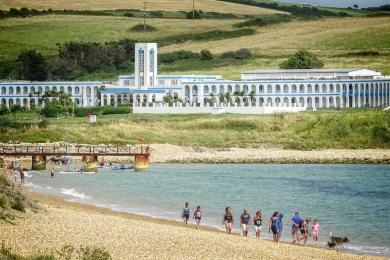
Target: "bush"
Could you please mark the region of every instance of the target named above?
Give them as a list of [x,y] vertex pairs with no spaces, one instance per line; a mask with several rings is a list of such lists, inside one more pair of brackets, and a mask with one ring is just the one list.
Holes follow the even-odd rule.
[[86,246],[88,247],[81,247],[79,250],[79,259],[88,260],[106,260],[111,259],[109,252],[108,252],[103,249],[95,247],[90,247]]
[[172,63],[176,61],[181,60],[195,58],[200,58],[200,54],[189,51],[179,50],[181,51],[177,51],[169,53],[160,54],[159,57],[159,61],[162,63]]
[[222,52],[221,58],[226,59],[228,58],[233,59],[251,59],[253,56],[250,50],[246,48],[242,48],[236,51],[231,51],[223,53]]
[[0,208],[1,208],[5,209],[9,207],[9,202],[8,197],[1,193],[0,194]]
[[154,27],[150,25],[145,24],[145,27],[144,24],[138,24],[134,26],[130,29],[130,31],[141,32],[148,32],[157,31],[157,28]]
[[116,114],[125,114],[133,112],[131,111],[133,110],[129,107],[105,107],[103,110],[103,115]]
[[280,68],[285,69],[311,69],[320,68],[324,66],[324,63],[320,60],[318,58],[315,54],[309,52],[304,50],[302,50],[297,52],[291,56],[285,61],[280,64]]
[[202,19],[203,17],[203,11],[199,10],[194,10],[194,12],[192,11],[187,12],[186,14],[186,18],[189,19]]
[[164,15],[162,11],[153,11],[149,12],[149,13],[151,17],[162,18]]
[[12,183],[11,182],[6,175],[2,174],[0,174],[0,185],[3,186],[8,186],[8,187],[12,186]]
[[213,57],[212,53],[208,50],[202,50],[200,53],[200,59],[203,60],[212,60],[213,58]]
[[0,108],[0,115],[3,115],[11,113],[10,112],[10,111],[7,106],[2,105]]
[[48,128],[49,124],[49,121],[46,119],[44,119],[38,122],[38,127],[41,128],[45,129]]
[[67,113],[67,109],[65,108],[61,108],[50,106],[45,106],[40,112],[40,114],[48,118],[53,118],[57,117],[57,116],[62,114]]
[[329,136],[335,138],[333,137],[340,138],[347,137],[350,135],[351,131],[352,130],[351,125],[348,121],[339,119],[335,119],[329,123],[327,127]]
[[390,132],[387,128],[383,127],[373,127],[372,130],[372,139],[377,142],[385,143],[389,143],[390,141]]
[[25,204],[24,199],[23,201],[20,197],[16,197],[11,203],[11,208],[21,212],[25,212],[26,205]]
[[253,19],[250,19],[246,21],[235,24],[233,26],[237,28],[248,27],[257,26],[255,27],[260,27],[272,24],[275,24],[285,22],[289,22],[292,20],[290,16],[288,15],[275,15],[273,16],[257,17]]
[[125,17],[135,17],[135,15],[134,14],[130,12],[127,12],[123,14]]

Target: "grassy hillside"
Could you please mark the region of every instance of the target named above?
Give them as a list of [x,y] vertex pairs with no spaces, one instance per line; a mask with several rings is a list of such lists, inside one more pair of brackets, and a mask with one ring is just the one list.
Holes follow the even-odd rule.
[[[201,62],[197,60],[187,60],[161,66],[159,72],[178,73],[194,73],[219,74],[231,79],[237,79],[241,71],[252,69],[269,68],[277,68],[280,62],[297,50],[302,49],[310,50],[320,56],[325,62],[325,66],[329,68],[346,67],[366,67],[378,70],[386,74],[390,74],[390,65],[388,61],[390,57],[390,17],[352,17],[348,18],[325,18],[310,20],[295,19],[291,22],[257,27],[253,27],[258,33],[237,38],[211,41],[188,41],[183,43],[169,45],[159,49],[160,53],[165,53],[178,50],[199,51],[203,49],[207,49],[216,54],[245,47],[250,49],[257,55],[254,59],[227,63],[220,60]],[[210,19],[194,20],[148,18],[148,23],[158,29],[154,32],[150,33],[128,31],[130,28],[143,21],[139,18],[130,18],[115,16],[50,15],[23,18],[12,18],[0,20],[0,61],[7,61],[15,59],[18,53],[24,49],[36,49],[49,57],[57,53],[56,43],[63,43],[68,41],[101,42],[112,41],[127,38],[143,41],[171,36],[177,36],[205,32],[217,29],[232,30],[234,24],[243,21],[235,19],[215,20]],[[377,55],[366,56],[363,51],[376,51]]]
[[[25,0],[2,0],[0,3],[0,9],[7,10],[12,7],[17,8],[25,7],[38,9],[62,9],[85,10],[102,10],[125,9],[143,9],[144,7],[143,1],[129,0],[85,0],[81,1],[77,0],[41,0],[37,1]],[[264,14],[281,13],[281,12],[264,8],[254,7],[239,4],[218,2],[217,0],[195,0],[195,8],[205,11],[221,12],[252,15],[257,14]],[[186,11],[192,10],[192,0],[154,0],[148,2],[147,9],[150,10],[163,10]]]
[[390,148],[390,112],[374,109],[350,110],[346,109],[339,111],[335,110],[278,115],[259,116],[235,115],[140,115],[133,114],[98,116],[98,124],[91,126],[86,118],[72,118],[50,119],[47,128],[39,128],[30,124],[37,124],[37,116],[32,113],[17,114],[17,121],[24,123],[26,127],[14,126],[18,128],[3,128],[0,137],[0,141],[16,140],[30,142],[60,141],[96,144],[106,143],[117,144],[131,144],[138,143],[141,137],[150,143],[163,143],[215,147],[255,147],[267,144],[300,150],[320,148]]

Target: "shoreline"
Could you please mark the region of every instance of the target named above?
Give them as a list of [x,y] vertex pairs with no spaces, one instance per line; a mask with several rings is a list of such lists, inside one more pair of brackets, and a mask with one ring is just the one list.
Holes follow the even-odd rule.
[[[189,224],[189,228],[184,228],[181,221],[177,221],[134,214],[125,212],[115,211],[110,209],[82,203],[67,201],[65,197],[29,191],[23,187],[23,192],[29,195],[32,199],[36,200],[45,208],[45,212],[35,213],[28,213],[30,216],[17,221],[25,221],[32,217],[35,219],[45,218],[47,214],[50,215],[54,210],[59,218],[57,221],[46,221],[43,226],[49,230],[56,229],[61,226],[62,214],[64,219],[69,218],[68,214],[73,215],[78,214],[87,215],[87,218],[100,217],[105,221],[111,218],[124,221],[137,222],[140,227],[147,225],[151,225],[160,229],[166,229],[168,233],[175,231],[174,234],[169,234],[169,239],[175,240],[183,234],[192,233],[192,235],[199,235],[200,241],[207,242],[210,235],[212,237],[217,236],[218,245],[224,247],[227,245],[221,240],[234,240],[240,248],[248,243],[255,243],[246,249],[253,253],[243,257],[251,259],[258,258],[257,253],[259,244],[272,250],[260,258],[270,258],[279,259],[294,258],[297,253],[304,259],[311,259],[319,256],[323,259],[388,259],[388,257],[363,254],[358,252],[347,250],[333,250],[325,247],[309,245],[305,247],[300,245],[293,245],[287,242],[283,242],[275,243],[265,238],[258,240],[253,237],[243,238],[239,233],[235,233],[229,236],[225,232],[213,227],[202,226],[200,231],[196,230],[194,224]],[[86,232],[82,228],[76,231],[84,236]],[[231,257],[236,258],[237,256],[233,250]],[[122,257],[116,257],[114,254],[113,259],[125,259]],[[31,253],[30,249],[22,251],[24,253]],[[161,252],[156,255],[149,255],[149,257],[158,257]],[[275,248],[282,251],[278,253],[274,252]],[[178,257],[170,257],[162,256],[162,258],[180,258]],[[105,249],[111,252],[111,247],[106,247]],[[206,247],[212,247],[216,244],[209,245],[207,243]],[[206,255],[202,255],[195,258],[202,258]],[[5,224],[0,222],[0,228]],[[78,224],[73,221],[70,225]],[[33,229],[34,233],[41,232]],[[290,253],[291,257],[285,255]],[[96,244],[101,245],[102,241]],[[93,230],[97,232],[100,230]]]
[[[266,146],[254,148],[241,148],[237,147],[225,148],[212,148],[200,146],[183,146],[167,144],[150,144],[150,163],[180,163],[184,164],[188,163],[231,164],[252,164],[256,163],[261,164],[390,164],[390,149],[329,149],[305,151],[301,150],[290,150],[272,146]],[[118,162],[133,162],[133,158],[125,157],[121,157],[99,156],[99,160],[104,159],[105,161]],[[79,157],[73,157],[74,161],[81,161],[81,156]],[[140,145],[136,145],[135,151],[141,150]],[[81,146],[90,147],[85,144],[81,144]],[[58,143],[58,145],[64,145],[64,143]],[[6,160],[12,160],[10,156]]]

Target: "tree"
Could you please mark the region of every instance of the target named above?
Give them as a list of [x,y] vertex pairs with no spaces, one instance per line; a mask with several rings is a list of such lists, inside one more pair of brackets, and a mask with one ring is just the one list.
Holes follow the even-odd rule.
[[358,9],[359,8],[357,4],[353,5],[354,8]]
[[202,50],[200,53],[200,59],[203,60],[212,60],[213,58],[213,57],[212,53],[208,50]]
[[10,112],[7,106],[3,105],[1,106],[0,107],[0,115],[4,115],[10,113]]
[[318,58],[315,54],[309,52],[304,50],[301,50],[292,55],[286,60],[279,65],[283,69],[309,69],[320,68],[324,66],[324,63],[320,60]]
[[10,107],[10,111],[13,115],[15,121],[16,119],[16,112],[21,111],[22,109],[20,105],[16,104],[17,105],[13,105]]
[[47,65],[43,57],[40,53],[35,50],[29,50],[27,51],[22,51],[18,57],[17,61],[18,63],[18,76],[20,79],[32,81],[46,81],[48,73],[47,72]]

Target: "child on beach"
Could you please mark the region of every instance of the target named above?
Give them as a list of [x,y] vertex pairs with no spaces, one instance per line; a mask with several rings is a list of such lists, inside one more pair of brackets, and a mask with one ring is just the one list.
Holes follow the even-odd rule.
[[199,207],[198,205],[193,215],[194,220],[195,219],[197,227],[196,225],[196,229],[199,229],[200,222],[202,217],[202,213],[200,205]]
[[183,219],[184,223],[184,226],[187,227],[189,218],[190,216],[190,211],[189,204],[187,201],[182,209],[181,214],[181,215]]
[[222,221],[225,226],[227,235],[228,234],[231,234],[232,227],[234,222],[233,218],[233,214],[232,214],[230,206],[225,209],[225,213],[223,217],[223,221]]
[[318,242],[318,237],[320,229],[320,227],[317,220],[315,219],[312,226],[312,231],[311,236],[312,234],[313,239],[317,244]]
[[257,211],[255,216],[253,220],[255,228],[256,236],[256,238],[260,238],[261,234],[262,220],[262,213],[261,211]]

